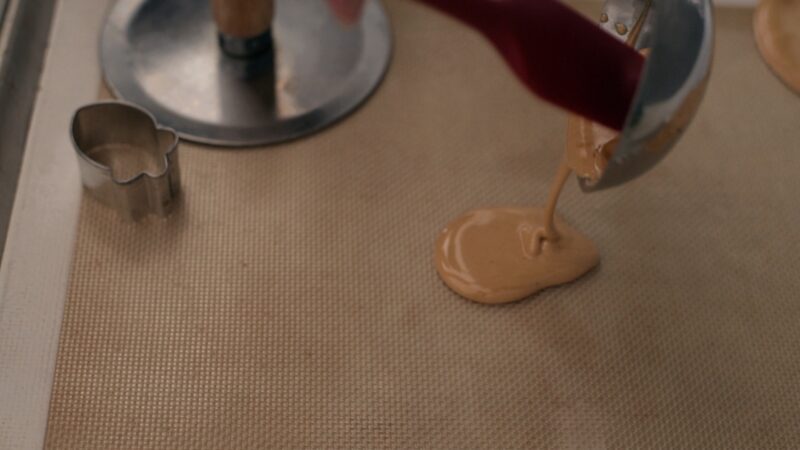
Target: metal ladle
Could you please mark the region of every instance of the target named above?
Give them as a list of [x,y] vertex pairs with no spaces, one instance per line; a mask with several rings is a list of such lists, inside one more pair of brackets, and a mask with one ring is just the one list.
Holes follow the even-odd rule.
[[602,174],[596,180],[580,179],[581,188],[587,192],[597,191],[625,183],[648,171],[666,155],[690,123],[699,105],[705,90],[710,72],[713,53],[714,29],[712,4],[709,0],[625,0],[606,0],[600,19],[602,27],[622,40],[627,40],[632,33],[638,33],[631,44],[637,49],[650,49],[637,90],[614,152]]

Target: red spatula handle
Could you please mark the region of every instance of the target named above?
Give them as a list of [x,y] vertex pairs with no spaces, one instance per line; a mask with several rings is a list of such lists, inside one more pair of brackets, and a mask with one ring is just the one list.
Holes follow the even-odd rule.
[[617,130],[622,129],[630,105],[633,99],[644,61],[640,54],[567,6],[555,0],[420,0],[465,22],[482,32],[505,58],[515,73],[534,93],[559,106]]

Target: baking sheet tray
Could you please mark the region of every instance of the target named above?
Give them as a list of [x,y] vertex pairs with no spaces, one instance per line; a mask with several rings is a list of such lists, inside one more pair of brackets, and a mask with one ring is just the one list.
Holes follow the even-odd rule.
[[562,215],[596,241],[604,258],[599,268],[581,280],[509,306],[485,307],[460,299],[439,282],[432,264],[432,245],[438,229],[464,210],[487,205],[535,205],[543,201],[564,145],[565,115],[527,94],[484,40],[456,23],[411,2],[388,1],[397,41],[395,59],[384,85],[364,108],[342,124],[312,138],[264,150],[223,151],[184,144],[181,157],[185,194],[183,207],[169,220],[130,225],[90,199],[84,198],[58,355],[46,443],[49,448],[451,447],[456,448],[586,447],[791,447],[800,445],[800,326],[800,208],[799,101],[761,63],[750,35],[750,11],[719,10],[715,72],[699,116],[675,151],[655,171],[622,188],[585,196],[572,182],[559,206]]

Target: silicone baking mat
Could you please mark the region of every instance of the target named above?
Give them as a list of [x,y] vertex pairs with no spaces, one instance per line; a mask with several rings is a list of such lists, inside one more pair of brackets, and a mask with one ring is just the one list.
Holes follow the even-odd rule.
[[635,182],[607,192],[585,195],[571,182],[560,205],[561,215],[595,240],[604,258],[599,268],[571,285],[550,289],[520,303],[501,307],[480,306],[457,297],[439,281],[432,264],[432,246],[438,230],[461,212],[482,205],[541,205],[562,153],[565,115],[529,95],[482,38],[451,20],[411,2],[388,1],[397,43],[389,77],[368,104],[345,122],[311,138],[268,149],[231,151],[184,144],[180,151],[185,194],[181,209],[169,219],[129,224],[87,197],[83,202],[70,291],[62,327],[46,445],[50,448],[355,448],[688,447],[800,447],[800,151],[800,102],[760,62],[751,34],[749,10],[719,10],[715,70],[705,102],[687,135],[660,166]]

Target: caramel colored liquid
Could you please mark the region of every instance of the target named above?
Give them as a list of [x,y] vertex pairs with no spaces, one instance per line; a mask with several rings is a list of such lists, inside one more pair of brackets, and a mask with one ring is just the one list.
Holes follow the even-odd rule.
[[597,176],[605,166],[605,162],[613,150],[616,134],[582,118],[570,117],[565,159],[558,170],[545,208],[487,208],[470,211],[448,224],[436,239],[435,262],[438,273],[447,286],[465,298],[484,304],[500,304],[520,300],[548,287],[573,281],[589,271],[599,263],[599,255],[593,243],[555,214],[556,205],[563,187],[573,170],[582,176]]
[[757,45],[766,62],[785,83],[796,92],[800,94],[800,2],[793,0],[761,0],[756,10],[754,18],[754,31]]
[[568,120],[567,131],[566,156],[569,167],[581,178],[596,181],[605,169],[618,141],[618,133],[597,123],[590,121],[579,116],[571,115]]
[[[592,269],[599,261],[598,252],[591,241],[557,217],[555,221],[559,237],[555,240],[540,240],[538,235],[544,224],[550,219],[542,208],[487,208],[469,212],[449,224],[439,236],[436,246],[436,265],[440,276],[450,288],[465,298],[484,304],[499,304],[520,300],[548,287],[570,282]],[[536,245],[541,245],[540,251],[535,255],[533,250]]]

